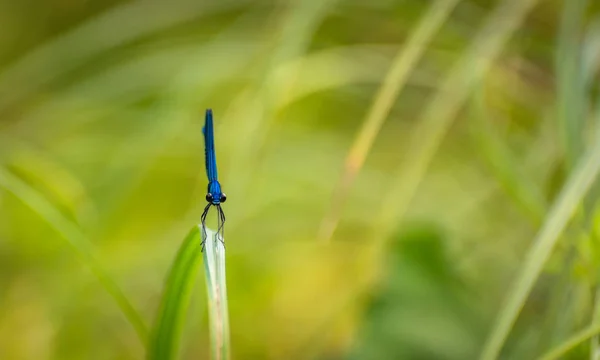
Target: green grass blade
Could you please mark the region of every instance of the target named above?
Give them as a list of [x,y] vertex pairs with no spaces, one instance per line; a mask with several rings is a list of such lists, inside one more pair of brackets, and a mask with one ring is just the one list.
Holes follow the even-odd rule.
[[536,227],[541,224],[546,213],[546,204],[539,187],[524,175],[516,156],[512,152],[495,128],[492,120],[488,115],[482,88],[474,96],[472,111],[471,133],[474,139],[482,153],[482,157],[499,183],[529,219]]
[[201,234],[199,226],[194,226],[184,240],[174,261],[167,279],[165,288],[148,348],[147,359],[164,360],[177,358],[180,343],[187,309],[192,295],[192,290],[196,280],[201,254]]
[[[596,283],[593,289],[593,295],[594,293],[592,316],[591,324],[588,328],[596,328],[599,330],[590,336],[590,360],[597,360],[600,353],[600,340],[599,336],[600,332],[600,289],[597,283]],[[596,241],[598,240],[596,236],[592,234],[591,241]]]
[[245,91],[232,101],[247,109],[244,113],[244,126],[240,126],[235,133],[230,133],[230,140],[238,144],[236,152],[232,158],[229,172],[231,177],[241,180],[228,189],[230,193],[242,193],[247,185],[245,180],[256,168],[255,164],[268,135],[269,129],[275,119],[279,104],[286,101],[292,93],[293,85],[298,77],[298,72],[288,72],[286,78],[278,78],[276,69],[295,59],[303,57],[310,45],[311,40],[328,12],[338,0],[328,0],[326,1],[306,1],[294,2],[289,6],[282,7],[280,15],[282,27],[274,32],[273,41],[277,44],[266,61],[266,66],[259,71],[255,83],[249,87],[250,96]]
[[[586,119],[586,103],[588,99],[586,92],[586,85],[584,78],[583,54],[581,44],[581,36],[584,23],[587,0],[574,0],[563,2],[561,14],[561,21],[558,30],[558,44],[555,54],[555,71],[557,75],[557,110],[558,134],[564,156],[566,174],[570,173],[585,150],[585,142],[583,138]],[[574,287],[572,279],[572,270],[576,260],[578,251],[574,242],[567,240],[561,264],[560,276],[554,287],[549,314],[546,320],[548,324],[541,347],[553,346],[564,339],[572,329]],[[584,227],[588,211],[588,204],[592,199],[588,196],[579,212],[573,220],[573,231],[578,228]],[[571,239],[573,235],[567,234],[565,239]]]
[[592,184],[600,169],[600,139],[597,139],[594,148],[584,157],[563,189],[549,213],[544,224],[538,233],[528,254],[523,268],[505,305],[500,313],[482,352],[481,359],[496,359],[513,325],[545,263],[550,255],[554,246],[573,215],[577,207]]
[[[594,209],[597,205],[597,199],[599,198],[600,190],[600,185],[596,181],[591,190],[591,195],[588,197],[586,213],[589,227],[592,227],[590,241],[593,243],[598,241],[597,232],[593,229],[595,213]],[[594,302],[592,320],[592,326],[596,325],[600,328],[600,285],[596,281],[594,293]],[[600,354],[600,331],[593,335],[590,341],[590,359],[595,359],[598,357],[594,354]],[[594,107],[593,120],[595,124],[595,131],[598,137],[600,137],[600,96],[597,97]],[[597,36],[596,42],[600,45],[600,36]]]
[[540,360],[550,360],[559,359],[567,353],[585,341],[599,334],[600,334],[600,324],[596,324],[590,326],[583,330],[577,333],[565,341],[560,345],[551,350],[540,358]]
[[591,22],[587,28],[586,33],[582,42],[581,48],[582,56],[581,54],[582,68],[582,78],[588,89],[594,85],[595,76],[600,70],[597,65],[600,61],[600,16],[596,16]]
[[415,31],[411,35],[406,46],[402,47],[395,57],[391,67],[378,91],[359,132],[347,156],[343,173],[338,181],[328,212],[322,222],[318,236],[321,241],[329,241],[334,233],[340,218],[343,205],[353,182],[362,167],[373,144],[398,95],[405,85],[414,68],[434,36],[444,23],[460,0],[438,0],[431,5]]
[[86,237],[78,227],[62,215],[50,202],[21,180],[4,169],[0,167],[0,188],[3,188],[15,196],[37,213],[69,243],[82,262],[89,268],[109,294],[115,301],[123,313],[135,330],[142,343],[146,343],[147,337],[147,329],[142,319],[139,314],[125,296],[122,291],[98,262],[92,252],[92,245]]
[[574,166],[583,149],[582,135],[585,118],[584,106],[586,100],[582,69],[580,38],[587,4],[587,0],[572,0],[565,2],[558,36],[559,40],[556,55],[556,69],[558,80],[557,84],[558,94],[558,113],[559,127],[568,166]]
[[[274,72],[273,76],[278,83],[284,83],[284,79],[295,78],[295,82],[289,93],[277,105],[279,111],[299,100],[310,95],[332,89],[340,88],[351,84],[366,83],[380,83],[382,78],[385,74],[385,69],[389,67],[391,61],[383,54],[396,48],[392,45],[363,44],[355,45],[340,46],[319,51],[315,51],[281,65]],[[411,75],[416,78],[407,79],[407,82],[417,83],[424,86],[431,86],[432,84],[427,84],[422,73],[411,72]]]
[[170,271],[148,349],[147,359],[159,360],[177,359],[187,310],[192,296],[192,290],[197,278],[199,262],[202,256],[204,260],[210,318],[211,345],[212,359],[228,359],[230,352],[225,269],[225,251],[221,241],[216,240],[216,233],[210,229],[206,229],[208,239],[215,239],[211,241],[206,241],[205,252],[201,253],[201,226],[195,226],[185,238],[173,263]]
[[440,89],[431,101],[418,121],[409,141],[410,159],[407,163],[398,167],[396,185],[389,191],[381,208],[379,219],[381,225],[376,227],[378,232],[375,237],[383,243],[390,237],[397,223],[406,213],[428,168],[453,120],[468,97],[472,89],[492,65],[493,61],[497,58],[509,39],[524,20],[526,16],[539,0],[514,0],[502,2],[494,11],[464,54],[443,82]]
[[109,50],[153,33],[158,33],[178,24],[228,9],[242,6],[244,1],[236,0],[234,1],[204,2],[189,1],[181,2],[134,2],[114,7],[93,19],[45,44],[37,47],[14,64],[0,73],[0,93],[5,94],[0,100],[0,111],[29,95],[36,89],[58,78],[105,51]]
[[213,240],[207,240],[205,245],[204,258],[205,272],[208,296],[210,329],[211,337],[211,350],[212,358],[217,360],[230,359],[230,354],[229,327],[226,283],[225,260],[225,250],[222,239],[218,239],[216,234],[207,229],[207,238]]

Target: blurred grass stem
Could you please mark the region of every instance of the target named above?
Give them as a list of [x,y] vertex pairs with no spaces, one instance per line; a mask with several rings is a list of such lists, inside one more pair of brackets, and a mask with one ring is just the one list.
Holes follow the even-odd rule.
[[446,20],[460,0],[438,0],[430,6],[426,14],[408,40],[407,45],[402,47],[398,52],[391,67],[378,91],[360,130],[347,156],[342,174],[335,188],[329,211],[323,220],[319,231],[318,238],[323,241],[328,242],[333,235],[338,225],[342,210],[349,191],[373,144],[398,95],[405,85],[412,71],[436,33]]
[[473,87],[477,84],[499,55],[509,38],[517,29],[538,0],[510,0],[502,3],[498,6],[473,41],[470,47],[450,72],[416,124],[409,140],[409,155],[407,164],[400,165],[397,170],[397,183],[388,193],[383,202],[379,215],[380,226],[375,227],[377,233],[375,237],[383,245],[394,229],[399,220],[403,218],[441,143],[452,122],[468,97]]
[[556,64],[558,100],[558,118],[560,134],[569,169],[573,167],[581,154],[583,147],[582,135],[585,121],[584,110],[587,99],[585,85],[583,80],[582,63],[581,37],[587,4],[588,0],[570,0],[564,2],[558,36],[558,45],[556,53]]
[[35,49],[8,68],[0,73],[0,113],[7,108],[38,89],[106,51],[151,34],[195,18],[242,5],[245,0],[223,0],[216,2],[179,1],[171,2],[134,2],[117,6],[84,23],[80,26]]
[[278,78],[277,68],[296,59],[302,59],[316,31],[330,9],[338,0],[324,0],[322,1],[303,1],[284,3],[281,9],[277,9],[274,15],[280,25],[271,40],[276,44],[260,72],[255,85],[249,86],[248,90],[241,93],[238,98],[233,100],[232,104],[243,103],[245,120],[244,126],[239,129],[238,137],[235,141],[239,143],[229,171],[232,177],[240,179],[228,192],[235,193],[243,193],[247,184],[244,180],[257,168],[258,155],[262,150],[275,117],[281,103],[286,103],[291,95],[293,86],[299,73],[295,70],[287,73],[285,78]]
[[600,138],[596,138],[596,144],[582,160],[562,190],[555,203],[552,207],[542,227],[538,233],[526,258],[525,263],[502,309],[483,349],[481,359],[496,359],[533,286],[559,238],[588,190],[597,176],[600,169]]
[[21,180],[4,169],[0,167],[0,187],[4,188],[18,198],[33,210],[63,237],[71,246],[84,265],[88,267],[96,277],[107,292],[115,301],[129,322],[134,328],[141,342],[145,344],[148,337],[148,332],[147,328],[138,312],[129,301],[119,287],[108,274],[108,272],[100,265],[92,251],[92,245],[80,229],[74,224],[63,216],[59,210],[54,207],[51,203]]
[[[567,353],[584,342],[599,334],[600,334],[600,324],[595,324],[577,333],[568,339],[560,345],[551,350],[546,354],[539,358],[539,360],[551,360],[560,359]],[[591,359],[597,359],[598,354],[591,353],[590,356]]]

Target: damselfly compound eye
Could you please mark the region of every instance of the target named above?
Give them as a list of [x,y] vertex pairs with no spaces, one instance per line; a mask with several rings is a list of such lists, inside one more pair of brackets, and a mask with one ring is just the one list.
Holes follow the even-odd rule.
[[207,193],[206,197],[206,201],[208,202],[212,202],[213,199],[213,195],[211,193]]
[[225,194],[223,193],[222,193],[220,198],[220,202],[225,202],[227,198]]

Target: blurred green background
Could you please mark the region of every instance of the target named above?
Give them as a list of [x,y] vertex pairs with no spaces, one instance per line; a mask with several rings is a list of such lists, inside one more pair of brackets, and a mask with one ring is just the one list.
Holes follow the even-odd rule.
[[[169,267],[187,231],[200,220],[206,188],[202,132],[204,109],[211,107],[214,112],[220,181],[227,195],[225,233],[232,351],[234,359],[477,359],[515,282],[523,273],[532,242],[543,224],[553,224],[554,205],[586,153],[593,154],[600,113],[597,76],[600,69],[600,2],[577,0],[437,0],[193,1],[1,0],[0,9],[0,359],[143,359],[146,351],[135,330],[95,274],[94,265],[103,267],[150,328],[155,318]],[[594,183],[565,230],[555,229],[556,244],[522,309],[500,353],[504,359],[535,359],[595,322],[600,254],[596,212],[599,190]],[[188,313],[180,354],[184,360],[210,357],[204,280],[199,276]],[[597,339],[584,339],[565,356],[569,359],[592,359]]]

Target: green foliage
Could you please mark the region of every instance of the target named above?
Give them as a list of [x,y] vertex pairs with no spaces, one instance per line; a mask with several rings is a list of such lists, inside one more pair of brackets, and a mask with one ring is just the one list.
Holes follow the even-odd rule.
[[[600,6],[594,1],[477,0],[397,1],[144,1],[36,2],[0,1],[0,260],[0,358],[80,360],[228,357],[243,359],[357,358],[460,359],[475,357],[529,359],[541,356],[580,359],[598,350],[599,289],[598,182],[600,31]],[[201,131],[203,110],[214,108],[220,181],[227,195],[227,287],[223,251],[200,253],[197,226],[181,244],[176,240],[200,219],[206,188]],[[195,283],[201,255],[204,259],[208,301]],[[143,324],[155,320],[149,338]]]
[[73,249],[76,255],[91,271],[97,278],[100,283],[113,298],[137,333],[142,342],[146,342],[147,332],[146,326],[140,316],[118,286],[111,278],[103,267],[98,263],[92,249],[89,241],[77,226],[67,219],[56,209],[54,205],[47,200],[33,189],[13,175],[0,167],[0,187],[11,193],[28,206],[53,228],[57,232],[63,237]]
[[484,340],[482,332],[484,322],[479,308],[468,299],[474,293],[468,287],[446,246],[443,232],[435,230],[431,224],[424,224],[420,226],[413,226],[393,239],[386,260],[386,278],[370,300],[365,315],[364,325],[357,337],[358,343],[349,359],[409,358],[414,359],[467,359],[476,357],[480,342]]
[[491,336],[482,356],[485,359],[496,359],[502,345],[506,339],[515,320],[525,303],[532,289],[560,236],[569,222],[577,207],[596,178],[600,169],[600,137],[596,142],[597,146],[591,149],[574,171],[572,176],[566,184],[556,202],[550,210],[546,220],[535,239],[531,249],[528,253],[522,270],[512,292],[509,296],[506,305],[499,315],[497,324],[494,328]]
[[177,359],[186,315],[195,283],[201,257],[201,229],[195,225],[184,240],[172,265],[164,288],[160,307],[156,319],[148,349],[147,359],[160,360]]

